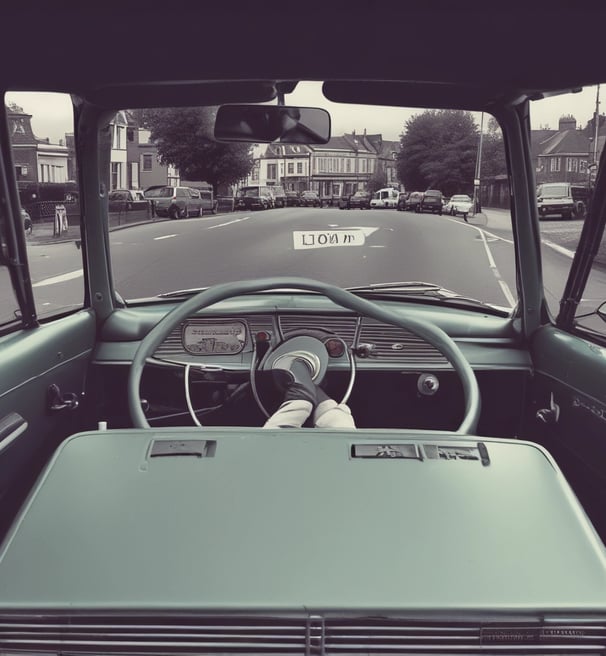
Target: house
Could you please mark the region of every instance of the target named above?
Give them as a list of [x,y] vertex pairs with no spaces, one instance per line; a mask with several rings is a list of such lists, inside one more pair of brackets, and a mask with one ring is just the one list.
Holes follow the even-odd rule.
[[[564,182],[587,183],[589,175],[588,166],[591,159],[590,150],[590,140],[582,131],[577,129],[577,122],[573,116],[568,115],[560,118],[558,131],[539,141],[533,141],[532,147],[533,155],[536,151],[536,183],[551,182]],[[534,138],[540,138],[545,135],[538,135]]]
[[362,134],[350,133],[332,137],[327,144],[303,145],[272,143],[256,158],[254,167],[246,182],[271,186],[282,185],[286,191],[315,190],[323,199],[331,199],[337,196],[354,194],[357,190],[366,190],[370,178],[376,173],[379,166],[384,173],[388,184],[397,185],[396,155],[400,148],[399,142],[383,140],[381,135],[367,135],[365,129]]

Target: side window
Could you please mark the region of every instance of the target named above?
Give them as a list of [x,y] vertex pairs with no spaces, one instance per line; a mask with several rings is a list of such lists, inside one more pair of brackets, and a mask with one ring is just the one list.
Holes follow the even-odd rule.
[[176,192],[176,196],[179,197],[187,197],[188,195],[185,189],[181,188],[178,188]]
[[[20,312],[19,305],[14,293],[8,267],[0,263],[0,330],[5,329],[15,322],[19,321]],[[4,231],[7,219],[7,217],[4,213],[4,206],[0,203],[0,234],[2,258],[2,262],[6,261],[7,249],[7,237]]]
[[[37,315],[41,320],[81,308],[84,301],[84,283],[82,257],[80,246],[80,197],[78,185],[78,168],[74,139],[73,106],[69,95],[56,93],[20,92],[7,91],[4,96],[17,187],[22,210],[21,217],[25,231],[29,266]],[[7,306],[3,300],[3,316]],[[3,291],[6,286],[3,278]]]
[[200,194],[197,190],[193,189],[189,191],[192,198],[200,198]]
[[[539,215],[544,284],[548,306],[554,318],[559,312],[560,304],[586,216],[589,211],[600,158],[606,137],[606,116],[600,110],[599,87],[585,87],[581,92],[562,95],[531,102],[531,146],[537,185],[537,206]],[[576,312],[576,325],[606,337],[606,324],[596,313],[597,307],[606,300],[606,240],[603,240]]]

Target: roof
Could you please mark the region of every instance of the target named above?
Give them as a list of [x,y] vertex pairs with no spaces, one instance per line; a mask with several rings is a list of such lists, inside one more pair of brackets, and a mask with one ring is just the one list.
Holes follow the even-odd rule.
[[[269,0],[253,12],[249,2],[203,3],[186,0],[171,0],[170,15],[187,18],[179,21],[179,62],[162,48],[149,47],[149,36],[166,27],[167,5],[136,0],[105,0],[103,4],[66,1],[29,0],[23,3],[3,3],[0,14],[3,26],[27,25],[27,48],[22,29],[6,29],[0,42],[0,61],[12,63],[0,70],[0,83],[7,88],[71,91],[108,108],[148,106],[159,85],[172,106],[190,102],[198,80],[369,80],[371,84],[327,85],[331,97],[378,104],[395,97],[404,105],[420,107],[448,106],[479,110],[506,100],[513,101],[525,95],[540,96],[543,92],[603,82],[603,27],[606,23],[606,3],[556,0],[510,1],[505,4],[480,0],[380,0],[380,12],[391,26],[431,24],[431,41],[436,47],[428,46],[426,30],[408,29],[405,39],[386,38],[384,29],[360,31],[377,9],[368,2],[353,3],[340,0],[306,3],[306,15],[322,17],[314,22],[312,36],[307,29],[293,29],[292,13],[284,11],[283,1]],[[259,102],[276,96],[267,85],[249,85],[247,100]],[[234,88],[207,86],[198,98],[234,98]],[[576,48],[554,48],[553,43],[569,43],[571,26],[576,26],[583,46]],[[147,83],[129,96],[122,86],[136,81]],[[275,34],[289,34],[287,47],[276,47]],[[166,82],[177,79],[188,83],[184,91]],[[452,44],[452,33],[466,35],[445,51],[443,44]],[[200,40],[200,25],[210,25],[217,29],[206,29]],[[48,47],[49,35],[63,35],[53,41],[52,48]],[[117,104],[119,96],[129,100],[127,105]],[[353,47],[363,37],[363,47]],[[391,81],[398,81],[396,94]]]
[[543,147],[538,156],[551,156],[559,154],[574,155],[574,154],[587,155],[589,151],[589,140],[580,130],[565,130],[557,133],[542,143]]

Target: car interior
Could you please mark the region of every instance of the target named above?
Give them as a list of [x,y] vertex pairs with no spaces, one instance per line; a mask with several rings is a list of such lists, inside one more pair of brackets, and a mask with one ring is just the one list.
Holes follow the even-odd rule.
[[[71,98],[80,213],[64,251],[79,258],[79,294],[50,315],[39,299],[46,290],[32,274],[35,263],[21,219],[19,188],[6,103],[0,126],[0,230],[6,315],[0,336],[0,653],[303,653],[375,653],[419,653],[430,643],[436,651],[481,650],[603,653],[606,648],[606,432],[606,331],[584,329],[574,320],[606,222],[606,166],[603,155],[570,273],[555,312],[546,299],[531,149],[530,103],[601,82],[606,77],[600,45],[606,12],[561,3],[485,8],[479,3],[383,3],[394,21],[433,26],[431,46],[420,28],[391,34],[363,29],[372,6],[333,3],[318,9],[313,39],[276,8],[238,14],[227,7],[180,6],[192,16],[167,40],[165,9],[110,2],[104,9],[71,3],[4,8],[1,70],[2,91],[60,92]],[[118,112],[160,108],[229,107],[217,120],[218,142],[326,144],[330,105],[480,111],[495,118],[503,134],[511,214],[513,303],[476,303],[470,294],[447,295],[448,280],[430,283],[339,283],[309,249],[305,256],[315,275],[302,275],[285,256],[269,275],[259,261],[241,265],[243,245],[235,243],[206,276],[209,253],[201,245],[182,286],[161,283],[171,266],[150,248],[141,289],[127,287],[137,268],[118,253],[134,230],[109,231],[111,123]],[[285,360],[303,357],[327,395],[350,407],[356,429],[262,428],[284,399],[275,375]],[[289,95],[310,80],[321,88],[326,119],[308,113],[300,130],[274,120],[291,117]],[[250,212],[251,221],[293,210],[309,216],[325,211],[361,226],[359,214],[290,206]],[[582,27],[584,49],[550,49],[551,38],[567,35],[573,20]],[[232,218],[210,214],[168,222],[157,248],[189,221],[215,221],[218,227]],[[9,28],[27,17],[27,44]],[[450,479],[430,467],[453,460]],[[42,47],[52,30],[65,36],[51,48]],[[422,222],[458,220],[440,212]],[[276,38],[282,28],[290,33],[287,45]],[[394,460],[379,468],[374,458]],[[423,477],[412,466],[427,465]]]

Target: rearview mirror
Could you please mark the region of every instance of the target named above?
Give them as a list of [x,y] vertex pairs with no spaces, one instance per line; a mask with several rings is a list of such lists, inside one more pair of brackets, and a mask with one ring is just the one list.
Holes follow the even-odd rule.
[[219,141],[262,142],[267,143],[277,141],[284,143],[325,144],[330,138],[330,116],[327,111],[319,108],[305,108],[277,105],[224,105],[218,108],[215,124],[215,139]]

